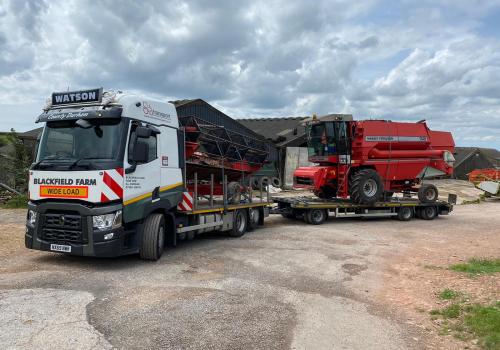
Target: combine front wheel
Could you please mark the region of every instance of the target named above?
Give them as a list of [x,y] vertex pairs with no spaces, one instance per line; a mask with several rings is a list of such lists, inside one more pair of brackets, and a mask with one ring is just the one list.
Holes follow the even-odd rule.
[[372,204],[379,200],[380,197],[383,192],[383,185],[381,180],[378,174],[375,170],[371,169],[362,169],[355,174],[352,179],[350,186],[350,196],[353,202],[360,204]]

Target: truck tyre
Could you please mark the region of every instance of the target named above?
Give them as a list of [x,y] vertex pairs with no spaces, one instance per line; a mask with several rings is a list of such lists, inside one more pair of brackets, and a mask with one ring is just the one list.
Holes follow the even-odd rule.
[[260,209],[256,207],[257,208],[249,208],[248,211],[248,230],[251,231],[255,229],[259,226],[260,216]]
[[248,219],[246,210],[242,209],[234,211],[233,222],[233,228],[229,231],[229,235],[232,237],[240,237],[245,234],[246,231],[248,226]]
[[432,220],[438,215],[437,208],[434,206],[426,206],[424,207],[423,207],[419,210],[420,218],[424,220]]
[[401,221],[410,221],[413,216],[413,208],[408,206],[401,206],[398,211],[397,219]]
[[354,174],[350,186],[350,195],[351,199],[354,203],[361,204],[372,204],[378,201],[381,196],[383,192],[383,185],[379,175],[375,170],[371,169],[363,169]]
[[307,217],[307,222],[314,225],[318,225],[322,224],[327,220],[328,214],[327,210],[321,209],[310,209],[306,212],[305,217]]
[[154,261],[158,260],[161,256],[163,252],[165,243],[165,220],[163,215],[158,213],[154,213],[149,215],[146,219],[144,223],[142,235],[142,244],[139,253],[141,259]]
[[435,185],[429,184],[424,184],[419,188],[418,193],[418,197],[421,202],[426,203],[430,203],[435,202],[438,198],[438,190]]

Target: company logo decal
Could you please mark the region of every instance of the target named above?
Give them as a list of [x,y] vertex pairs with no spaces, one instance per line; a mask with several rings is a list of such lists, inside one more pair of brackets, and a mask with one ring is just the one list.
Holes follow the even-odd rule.
[[171,118],[170,114],[161,112],[156,110],[147,102],[142,102],[143,108],[143,112],[145,116],[150,118],[168,122],[169,123],[171,122]]
[[427,142],[428,138],[425,136],[366,136],[364,141],[371,142]]
[[100,102],[102,98],[102,88],[98,89],[84,90],[79,91],[57,92],[52,93],[52,105],[60,105],[73,104],[95,102]]

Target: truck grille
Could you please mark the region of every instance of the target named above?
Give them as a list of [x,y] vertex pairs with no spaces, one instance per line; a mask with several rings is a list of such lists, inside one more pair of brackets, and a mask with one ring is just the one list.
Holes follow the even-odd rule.
[[79,215],[60,213],[47,213],[42,216],[42,238],[47,241],[56,242],[81,243],[85,243],[87,240],[83,232],[82,217]]
[[48,241],[66,242],[77,243],[83,243],[82,232],[80,231],[67,230],[59,229],[43,228],[43,238]]
[[76,230],[81,229],[81,216],[77,215],[55,214],[44,214],[44,226],[46,227],[61,228],[74,229]]

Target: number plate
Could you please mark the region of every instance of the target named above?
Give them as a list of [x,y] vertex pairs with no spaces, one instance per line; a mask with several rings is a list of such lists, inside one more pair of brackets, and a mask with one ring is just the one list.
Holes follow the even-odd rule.
[[67,245],[65,245],[51,244],[50,249],[51,251],[64,252],[68,253],[71,252],[71,246]]

